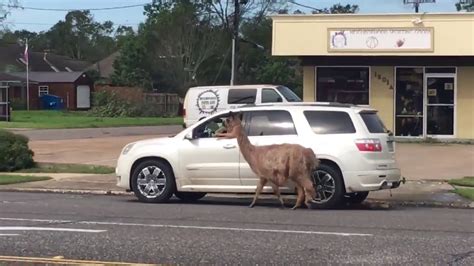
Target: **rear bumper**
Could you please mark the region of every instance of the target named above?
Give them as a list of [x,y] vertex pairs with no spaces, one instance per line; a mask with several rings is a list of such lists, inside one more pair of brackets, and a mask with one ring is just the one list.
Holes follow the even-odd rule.
[[386,189],[396,188],[400,185],[402,178],[400,169],[388,169],[386,170],[358,171],[349,171],[344,173],[344,179],[346,188],[346,192],[351,193],[349,192],[372,191]]

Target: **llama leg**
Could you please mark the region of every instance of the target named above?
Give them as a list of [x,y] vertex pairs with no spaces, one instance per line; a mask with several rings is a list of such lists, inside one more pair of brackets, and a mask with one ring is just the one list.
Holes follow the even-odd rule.
[[295,185],[297,186],[297,198],[296,203],[292,209],[293,210],[294,210],[300,207],[304,198],[304,194],[303,187],[302,188],[299,184]]
[[304,178],[302,182],[303,184],[305,199],[305,204],[307,208],[311,208],[311,203],[314,199],[316,197],[316,193],[312,182],[308,179]]
[[285,208],[285,205],[282,197],[281,196],[280,192],[279,187],[278,185],[272,182],[271,181],[272,188],[274,192],[274,193],[277,197],[281,204],[281,207],[284,208]]
[[259,195],[263,189],[263,188],[267,181],[265,178],[260,178],[259,183],[257,186],[254,198],[252,202],[249,206],[251,208],[253,208],[257,200]]

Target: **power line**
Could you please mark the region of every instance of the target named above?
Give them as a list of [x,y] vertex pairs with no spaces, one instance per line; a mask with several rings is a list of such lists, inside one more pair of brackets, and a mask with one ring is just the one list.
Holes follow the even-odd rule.
[[110,10],[125,9],[137,7],[142,7],[146,5],[150,4],[150,2],[146,3],[132,5],[118,6],[113,7],[95,8],[81,8],[77,9],[73,8],[67,9],[47,8],[32,7],[28,7],[15,5],[10,5],[0,4],[0,6],[17,9],[33,10],[38,11],[58,11],[62,12],[69,11],[75,11],[77,10],[82,11],[86,10],[95,11],[101,11]]
[[[46,23],[28,22],[22,22],[6,21],[2,21],[3,24],[9,24],[16,25],[14,24],[21,25],[34,25],[49,26],[53,26],[57,24],[58,23]],[[142,24],[140,23],[124,23],[114,22],[114,24],[119,25],[130,26],[134,26]]]

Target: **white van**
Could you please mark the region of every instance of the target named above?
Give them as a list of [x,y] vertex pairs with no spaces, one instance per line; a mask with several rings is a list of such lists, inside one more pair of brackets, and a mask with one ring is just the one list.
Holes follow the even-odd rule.
[[236,108],[248,104],[254,104],[278,102],[301,102],[302,100],[291,90],[285,86],[264,84],[257,84],[258,85],[214,86],[203,86],[191,87],[187,92],[184,101],[183,111],[184,117],[184,122],[183,127],[186,128],[206,117],[217,112],[224,110]]

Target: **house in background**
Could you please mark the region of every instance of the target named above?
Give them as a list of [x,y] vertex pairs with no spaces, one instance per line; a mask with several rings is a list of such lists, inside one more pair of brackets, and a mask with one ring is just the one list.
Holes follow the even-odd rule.
[[[63,103],[64,109],[73,110],[89,109],[91,106],[91,92],[93,89],[93,81],[84,72],[29,72],[29,104],[31,110],[41,109],[41,103],[40,99],[42,95],[48,94],[57,96],[63,99]],[[26,87],[26,72],[14,72],[10,73],[0,73],[0,83],[7,85],[9,97],[13,107],[17,108],[22,105],[22,109],[26,109],[26,100],[27,96]]]
[[[84,71],[91,63],[86,61],[74,59],[65,56],[57,55],[48,51],[34,51],[30,49],[29,54],[29,70],[33,72],[35,71],[44,72],[69,72]],[[0,40],[0,72],[17,72],[26,70],[26,63],[23,57],[24,47],[21,46],[15,43],[5,43]]]
[[114,72],[114,68],[113,65],[115,61],[120,54],[120,52],[116,51],[105,58],[87,67],[84,71],[88,71],[90,70],[97,71],[99,75],[100,78],[107,83],[110,82],[111,77]]

